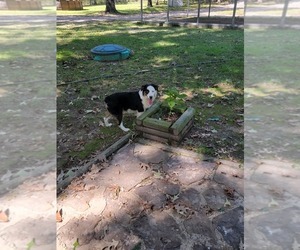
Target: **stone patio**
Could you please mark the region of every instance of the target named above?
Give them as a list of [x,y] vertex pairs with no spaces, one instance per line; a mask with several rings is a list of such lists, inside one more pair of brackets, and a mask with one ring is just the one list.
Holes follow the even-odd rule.
[[62,209],[62,222],[57,223],[57,249],[71,249],[76,245],[76,249],[158,249],[238,249],[242,247],[244,234],[243,209],[243,167],[236,163],[227,161],[215,161],[201,159],[200,155],[154,142],[146,141],[141,141],[128,144],[117,152],[109,162],[94,164],[89,172],[74,180],[58,197],[57,204],[58,210]]

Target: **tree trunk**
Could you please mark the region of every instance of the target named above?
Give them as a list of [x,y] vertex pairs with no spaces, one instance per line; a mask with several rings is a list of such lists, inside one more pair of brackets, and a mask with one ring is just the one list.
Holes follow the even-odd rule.
[[152,0],[148,0],[148,7],[153,7],[152,2]]
[[118,12],[115,5],[115,0],[106,0],[106,8],[105,13],[111,13],[115,14],[118,13]]

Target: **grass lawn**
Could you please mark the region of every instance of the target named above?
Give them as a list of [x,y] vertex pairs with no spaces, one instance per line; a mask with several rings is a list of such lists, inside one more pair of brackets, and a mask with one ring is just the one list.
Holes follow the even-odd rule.
[[[57,108],[58,136],[58,168],[63,169],[86,160],[89,156],[97,151],[102,151],[125,134],[116,126],[108,128],[101,126],[105,109],[103,102],[106,95],[119,91],[136,90],[144,83],[153,83],[159,85],[161,96],[170,88],[175,87],[187,95],[186,103],[196,109],[195,125],[180,146],[210,156],[233,159],[243,161],[243,30],[221,30],[172,27],[159,27],[147,25],[139,25],[128,22],[92,22],[79,24],[57,24],[57,68],[58,90]],[[92,60],[90,50],[95,46],[107,43],[120,44],[133,50],[135,54],[127,60],[118,62],[100,62]],[[133,129],[134,117],[129,116],[125,118],[125,125]]]
[[300,108],[299,70],[300,64],[297,58],[299,51],[298,41],[299,31],[294,29],[284,28],[286,29],[256,29],[245,31],[245,63],[246,61],[245,82],[245,156],[249,158],[262,159],[272,159],[288,161],[293,161],[299,167],[299,155],[300,141],[295,138],[299,138],[299,124],[300,120],[299,115]]
[[3,176],[2,183],[6,181],[10,183],[14,183],[13,178],[21,176],[21,180],[30,174],[40,171],[44,167],[43,163],[55,159],[56,148],[55,137],[56,118],[55,113],[56,106],[55,99],[55,74],[56,70],[55,63],[55,49],[56,45],[55,32],[55,25],[49,22],[45,25],[23,22],[4,22],[0,32],[0,44],[1,48],[0,59],[0,72],[1,76],[0,87],[0,95],[1,103],[0,107],[1,115],[0,121],[2,157],[1,160],[0,175]]

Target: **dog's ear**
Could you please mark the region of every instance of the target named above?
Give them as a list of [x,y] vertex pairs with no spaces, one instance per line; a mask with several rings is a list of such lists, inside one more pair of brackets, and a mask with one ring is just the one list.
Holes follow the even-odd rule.
[[158,91],[158,85],[154,84],[150,84],[156,89],[154,90]]
[[143,85],[141,87],[142,92],[143,91],[147,90],[148,84]]

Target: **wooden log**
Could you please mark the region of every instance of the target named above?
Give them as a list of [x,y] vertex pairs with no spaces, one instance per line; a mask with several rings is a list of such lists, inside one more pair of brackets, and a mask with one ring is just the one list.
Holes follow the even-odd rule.
[[143,122],[143,126],[159,130],[159,131],[168,132],[169,132],[169,129],[172,124],[172,123],[167,121],[155,119],[154,118],[146,117]]
[[116,142],[109,147],[102,153],[106,158],[118,150],[122,147],[129,141],[132,136],[132,134],[130,131],[129,133],[125,135]]
[[195,112],[194,108],[190,107],[189,107],[170,128],[171,132],[175,135],[179,135],[183,129],[189,122],[193,117]]
[[179,141],[181,140],[180,136],[178,134],[177,136],[170,133],[165,132],[150,128],[142,126],[136,125],[136,130],[153,135],[167,139],[169,139]]
[[169,143],[169,139],[164,138],[150,134],[146,133],[143,133],[143,137],[149,139],[163,143],[167,144]]
[[137,116],[136,123],[138,125],[142,125],[143,121],[146,117],[150,116],[155,113],[156,113],[159,108],[161,104],[160,102],[156,102],[156,103],[151,106],[151,107],[138,117]]
[[145,128],[141,130],[147,131],[152,133],[143,133],[143,137],[149,139],[157,141],[164,143],[170,144],[174,146],[178,146],[180,142],[181,142],[185,135],[191,128],[193,124],[193,120],[191,120],[184,129],[183,129],[181,134],[177,136],[175,136],[169,133],[168,136],[168,138],[164,137],[157,135],[159,133],[153,134],[154,131],[149,131],[147,128],[143,127],[141,128]]
[[192,128],[193,124],[193,118],[184,128],[178,136],[179,140],[171,140],[170,139],[169,144],[173,146],[178,146],[180,144],[184,137],[191,128]]
[[193,125],[194,120],[193,119],[189,121],[189,122],[184,128],[181,132],[179,136],[180,136],[181,140],[180,138],[180,142],[186,134],[191,128]]

